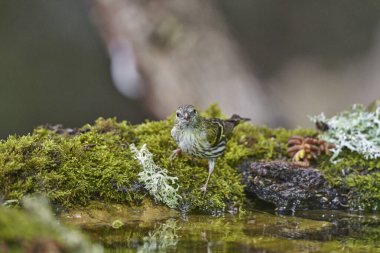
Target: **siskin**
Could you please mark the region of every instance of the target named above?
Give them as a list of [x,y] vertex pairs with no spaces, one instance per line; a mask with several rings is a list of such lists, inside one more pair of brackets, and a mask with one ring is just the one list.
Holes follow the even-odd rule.
[[176,116],[173,127],[171,131],[171,135],[179,147],[178,149],[174,150],[171,158],[174,159],[181,151],[195,157],[208,159],[209,170],[206,182],[201,189],[205,195],[210,177],[214,169],[216,158],[223,155],[226,147],[226,143],[234,128],[237,125],[242,121],[247,121],[247,118],[242,118],[239,116],[234,114],[230,119],[225,120],[214,118],[206,118],[199,116],[196,109],[191,105],[185,105],[178,107],[176,112]]

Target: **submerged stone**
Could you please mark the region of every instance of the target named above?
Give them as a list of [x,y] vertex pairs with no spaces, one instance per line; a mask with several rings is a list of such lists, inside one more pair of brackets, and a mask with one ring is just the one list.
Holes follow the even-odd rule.
[[104,226],[113,227],[115,221],[124,224],[137,223],[141,226],[160,220],[179,217],[180,213],[174,210],[164,206],[156,205],[149,200],[145,200],[142,205],[136,206],[131,206],[120,204],[104,203],[96,201],[92,201],[87,207],[75,207],[70,210],[60,214],[60,220],[65,222],[83,227],[90,227],[95,224],[98,226]]

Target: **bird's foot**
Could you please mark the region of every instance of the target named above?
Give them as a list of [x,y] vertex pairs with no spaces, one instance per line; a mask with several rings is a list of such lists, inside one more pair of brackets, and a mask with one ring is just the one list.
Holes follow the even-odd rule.
[[170,157],[170,160],[174,160],[178,155],[182,153],[182,150],[180,148],[173,150],[173,151]]
[[203,196],[204,198],[207,191],[207,184],[204,185],[199,189],[203,192]]
[[172,162],[175,158],[176,159],[177,156],[182,153],[182,151],[179,147],[178,149],[173,150],[172,154],[170,155],[169,159],[171,162],[171,164],[172,166]]

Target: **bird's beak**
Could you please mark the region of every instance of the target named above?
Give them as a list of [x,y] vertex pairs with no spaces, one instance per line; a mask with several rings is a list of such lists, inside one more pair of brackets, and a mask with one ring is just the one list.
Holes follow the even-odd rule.
[[189,121],[187,120],[189,120],[189,115],[190,114],[186,113],[184,115],[185,120]]

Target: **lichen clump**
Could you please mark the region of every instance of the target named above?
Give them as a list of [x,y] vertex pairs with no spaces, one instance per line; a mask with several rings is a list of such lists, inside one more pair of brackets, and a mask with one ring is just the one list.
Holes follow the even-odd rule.
[[[216,160],[215,170],[211,178],[206,196],[199,190],[207,177],[207,160],[195,158],[184,154],[172,162],[169,158],[176,146],[170,134],[173,123],[173,116],[161,121],[150,121],[137,125],[132,125],[125,121],[119,122],[115,119],[99,119],[92,125],[86,125],[81,128],[66,130],[59,127],[39,127],[30,134],[23,136],[12,136],[0,142],[0,195],[6,200],[20,199],[26,195],[37,192],[45,193],[57,208],[70,208],[76,205],[87,205],[91,200],[138,205],[147,197],[155,199],[140,176],[144,169],[130,148],[133,143],[139,150],[145,145],[152,155],[153,160],[157,167],[165,169],[168,177],[179,178],[174,182],[169,179],[168,183],[179,196],[175,205],[179,209],[185,211],[195,210],[218,211],[235,210],[242,205],[244,197],[243,187],[236,166],[245,159],[263,160],[288,159],[286,151],[288,138],[293,135],[310,136],[316,133],[312,130],[298,129],[294,130],[276,129],[255,126],[249,123],[243,123],[237,126],[228,142],[225,154]],[[216,106],[212,106],[202,114],[207,117],[224,117]],[[169,203],[162,199],[156,198],[157,203]]]
[[157,166],[153,160],[153,156],[151,152],[147,149],[145,143],[139,151],[134,144],[130,144],[130,148],[134,154],[136,159],[138,160],[142,167],[142,171],[138,173],[139,180],[149,192],[152,197],[157,201],[165,203],[168,207],[174,208],[178,207],[179,201],[182,197],[177,193],[178,189],[178,185],[175,189],[172,185],[174,185],[178,179],[177,177],[172,177],[167,175],[167,170],[161,168]]
[[351,110],[343,112],[328,119],[322,114],[311,119],[315,121],[319,120],[325,122],[329,127],[328,131],[321,133],[319,137],[328,142],[333,143],[336,147],[331,150],[334,154],[330,159],[325,158],[321,158],[318,163],[318,167],[324,174],[327,180],[333,185],[343,187],[350,189],[349,197],[350,208],[356,210],[378,210],[380,206],[380,107],[375,108],[371,111],[367,111],[362,105],[354,105]]
[[330,160],[334,162],[342,151],[342,150],[347,149],[353,152],[356,152],[362,155],[367,159],[374,159],[380,157],[380,106],[372,112],[366,111],[363,105],[353,105],[352,110],[350,111],[345,111],[328,119],[322,114],[311,119],[314,121],[319,121],[327,123],[329,130],[324,132],[320,135],[320,138],[335,145],[335,149],[332,149],[333,154]]

